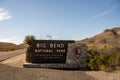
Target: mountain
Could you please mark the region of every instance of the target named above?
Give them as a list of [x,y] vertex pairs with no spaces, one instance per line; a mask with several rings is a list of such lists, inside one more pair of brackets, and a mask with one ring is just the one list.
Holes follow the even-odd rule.
[[0,42],[0,51],[10,51],[18,49],[22,49],[26,47],[25,46],[21,44],[22,45],[17,45],[12,43],[2,42]]
[[117,28],[107,29],[105,30],[101,33],[94,36],[90,38],[87,38],[83,40],[79,41],[76,42],[80,43],[85,43],[89,46],[91,47],[92,46],[96,46],[100,48],[103,48],[107,46],[108,47],[120,47],[120,27],[115,27]]

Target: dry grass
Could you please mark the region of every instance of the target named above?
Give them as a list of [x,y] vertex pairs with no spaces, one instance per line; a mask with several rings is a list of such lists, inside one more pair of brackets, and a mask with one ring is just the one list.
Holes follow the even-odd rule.
[[0,52],[7,51],[12,51],[20,49],[24,49],[25,47],[25,45],[18,45],[11,43],[0,42]]

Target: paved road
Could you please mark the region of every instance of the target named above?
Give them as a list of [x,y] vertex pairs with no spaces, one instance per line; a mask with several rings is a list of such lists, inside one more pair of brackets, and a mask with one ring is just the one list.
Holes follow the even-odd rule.
[[0,62],[10,58],[14,57],[18,55],[23,54],[26,52],[26,49],[20,49],[22,50],[18,50],[6,52],[0,52]]

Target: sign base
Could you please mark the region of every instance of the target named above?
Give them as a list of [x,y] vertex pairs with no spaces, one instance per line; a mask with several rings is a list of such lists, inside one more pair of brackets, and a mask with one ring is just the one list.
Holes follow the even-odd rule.
[[58,69],[79,69],[77,65],[75,64],[45,64],[31,63],[25,63],[23,66],[23,67],[28,68],[45,68]]

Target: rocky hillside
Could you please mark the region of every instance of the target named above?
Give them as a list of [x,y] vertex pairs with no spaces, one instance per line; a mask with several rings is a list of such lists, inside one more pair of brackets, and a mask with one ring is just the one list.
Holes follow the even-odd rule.
[[12,43],[0,42],[0,51],[10,51],[14,50],[21,49],[25,48],[25,45],[21,44],[22,45],[17,45]]
[[103,48],[106,46],[111,47],[120,47],[120,27],[116,27],[118,28],[107,29],[105,30],[101,33],[94,36],[93,37],[84,39],[85,40],[77,41],[79,42],[82,43],[80,42],[85,43],[90,46],[95,46]]

